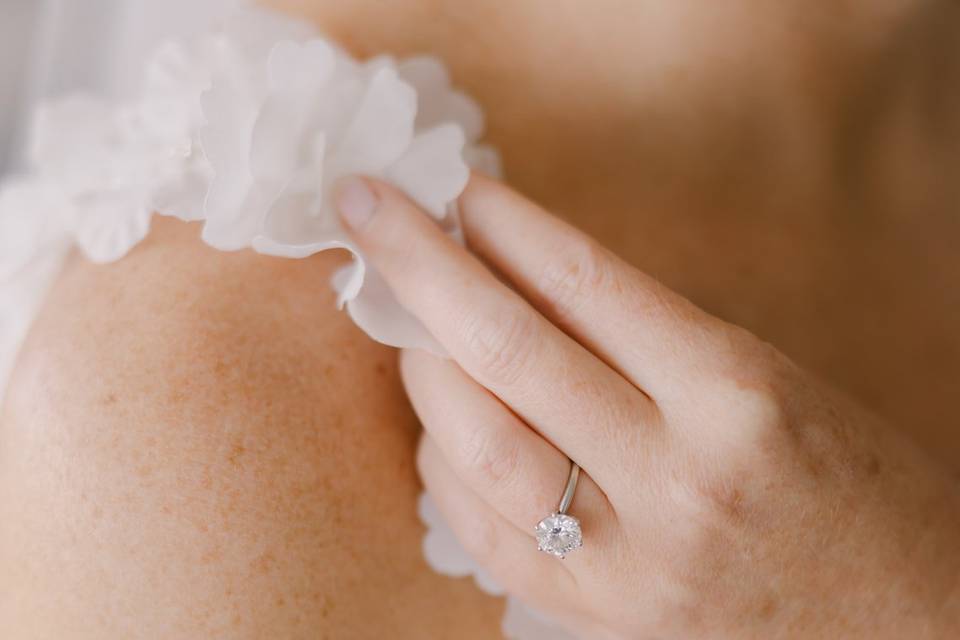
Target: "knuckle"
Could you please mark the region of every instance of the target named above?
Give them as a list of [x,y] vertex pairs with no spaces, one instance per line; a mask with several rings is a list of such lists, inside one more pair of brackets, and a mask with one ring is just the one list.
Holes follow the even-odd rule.
[[471,475],[485,486],[490,487],[510,482],[518,468],[519,450],[517,439],[506,437],[502,433],[498,433],[493,429],[477,428],[469,431],[462,441],[460,452],[461,463]]
[[771,344],[763,340],[744,328],[723,322],[721,343],[724,351],[728,354],[727,363],[728,372],[735,377],[749,381],[769,385],[783,380],[794,374],[795,366],[784,354]]
[[599,291],[616,287],[616,279],[610,256],[605,249],[593,240],[586,239],[575,243],[545,265],[540,275],[537,289],[560,316],[568,316],[574,313]]
[[796,367],[790,360],[775,348],[740,327],[728,326],[723,329],[725,345],[722,349],[726,354],[710,385],[714,401],[706,403],[715,411],[719,410],[735,433],[762,432],[771,428],[783,426],[788,419],[792,392],[799,380]]
[[494,382],[506,385],[510,385],[520,378],[526,365],[530,353],[537,338],[536,315],[528,309],[516,304],[516,308],[506,310],[500,314],[484,313],[470,313],[462,324],[462,340],[472,359],[482,372]]
[[[787,409],[779,393],[773,388],[752,388],[730,387],[725,394],[724,406],[715,412],[722,417],[723,426],[715,433],[706,435],[692,456],[684,483],[691,499],[690,505],[696,514],[695,520],[707,524],[723,523],[737,525],[754,518],[757,505],[769,489],[777,484],[789,460],[790,444]],[[707,452],[708,458],[701,457]]]
[[707,410],[721,421],[718,427],[707,432],[699,432],[703,435],[695,450],[702,455],[709,455],[713,463],[704,468],[699,485],[707,497],[734,495],[738,486],[754,480],[759,482],[776,474],[789,441],[790,419],[789,404],[779,386],[766,383],[752,383],[747,385],[739,381],[724,386],[718,399],[713,400]]
[[781,385],[772,380],[756,380],[748,382],[742,379],[737,381],[735,387],[726,393],[727,411],[727,421],[743,435],[760,434],[774,430],[783,425],[787,419],[786,409],[788,401]]

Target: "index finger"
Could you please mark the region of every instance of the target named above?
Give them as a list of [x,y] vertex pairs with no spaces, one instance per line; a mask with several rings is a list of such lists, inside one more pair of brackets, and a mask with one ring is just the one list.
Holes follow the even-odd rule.
[[689,384],[710,368],[704,366],[718,349],[713,348],[711,328],[719,321],[598,244],[593,238],[554,216],[500,182],[475,174],[459,200],[464,227],[471,249],[500,272],[548,318],[662,404],[678,392],[688,392]]
[[371,179],[352,179],[338,190],[337,204],[355,240],[392,289],[400,303],[416,316],[469,375],[502,399],[518,415],[571,458],[579,463],[602,487],[619,469],[643,447],[650,447],[659,420],[655,405],[631,384],[547,320],[516,293],[495,278],[477,259],[449,238],[423,212],[393,187]]

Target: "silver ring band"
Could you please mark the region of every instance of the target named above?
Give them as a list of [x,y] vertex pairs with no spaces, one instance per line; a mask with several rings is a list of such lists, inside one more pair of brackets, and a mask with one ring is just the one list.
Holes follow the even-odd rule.
[[579,478],[580,468],[575,462],[571,461],[571,467],[566,486],[558,507],[557,513],[562,514],[566,514],[573,500]]

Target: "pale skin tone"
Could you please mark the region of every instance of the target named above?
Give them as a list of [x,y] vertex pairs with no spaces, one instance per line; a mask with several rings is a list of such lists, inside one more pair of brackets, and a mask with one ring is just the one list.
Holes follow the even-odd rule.
[[[510,184],[711,314],[682,305],[712,327],[743,326],[876,412],[877,420],[818,386],[766,346],[751,363],[720,378],[742,383],[702,389],[699,418],[669,414],[661,391],[621,370],[629,404],[646,397],[658,419],[636,423],[641,453],[655,442],[668,453],[640,458],[677,463],[677,484],[688,510],[644,507],[639,536],[669,531],[657,516],[676,515],[678,535],[623,547],[624,492],[590,467],[574,504],[591,537],[644,565],[637,578],[670,587],[655,600],[648,590],[623,617],[618,598],[583,598],[570,622],[614,631],[611,618],[649,629],[707,626],[732,632],[877,636],[870,623],[897,637],[937,634],[950,620],[949,579],[957,570],[943,536],[955,535],[947,474],[960,469],[957,390],[960,379],[960,259],[957,255],[960,148],[956,2],[827,3],[812,12],[809,2],[655,3],[503,2],[282,0],[273,4],[311,19],[358,54],[436,52],[487,110],[490,140],[502,150]],[[401,384],[395,353],[368,340],[335,310],[325,284],[339,256],[280,262],[246,253],[218,254],[197,241],[197,228],[164,220],[131,256],[104,268],[71,261],[32,331],[0,413],[0,627],[13,638],[496,637],[502,605],[463,581],[434,576],[419,556],[422,530],[415,517],[417,422]],[[552,507],[566,471],[557,453],[540,474],[516,480],[536,497],[532,522]],[[598,579],[590,594],[604,594],[624,579],[591,559],[589,547],[563,561],[563,571]],[[778,557],[757,558],[773,537],[791,566],[823,569],[764,591]],[[428,380],[455,365],[415,353],[402,364],[409,382]],[[773,460],[807,461],[776,468],[785,487],[775,511],[760,484]],[[733,347],[757,342],[732,328],[744,340],[718,352],[700,345],[704,367],[744,360]],[[436,445],[434,469],[456,469],[421,401],[417,406]],[[752,554],[752,588],[728,547]],[[373,516],[378,508],[390,513],[390,552]],[[899,444],[900,432],[918,440],[924,453]],[[649,485],[635,478],[639,497],[654,502]],[[728,441],[721,435],[746,429],[754,438]],[[693,393],[685,378],[676,383],[676,394]],[[636,475],[665,471],[643,463]],[[740,443],[739,455],[716,456]],[[729,412],[730,397],[746,398]],[[461,414],[474,421],[482,407]]]
[[[467,549],[514,593],[554,614],[585,638],[723,637],[787,637],[798,632],[823,636],[948,637],[960,632],[960,495],[956,482],[875,418],[817,384],[773,348],[745,331],[709,315],[502,185],[477,177],[459,202],[475,257],[456,244],[399,191],[373,180],[354,179],[340,186],[339,205],[361,247],[388,281],[400,302],[422,321],[449,354],[449,359],[409,350],[401,358],[404,383],[424,427],[418,463],[424,482]],[[575,505],[589,542],[563,563],[532,552],[531,515],[553,511],[570,457],[585,470]],[[481,260],[507,280],[499,280]]]

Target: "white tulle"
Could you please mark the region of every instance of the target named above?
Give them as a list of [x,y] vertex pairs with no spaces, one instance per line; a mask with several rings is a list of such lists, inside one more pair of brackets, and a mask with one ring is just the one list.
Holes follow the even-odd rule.
[[[211,246],[226,251],[247,248],[278,257],[301,258],[334,247],[353,253],[353,263],[336,274],[332,282],[352,319],[374,339],[390,345],[442,351],[424,327],[399,305],[385,284],[343,232],[329,202],[331,185],[341,177],[355,172],[378,176],[398,186],[432,215],[446,232],[462,243],[455,202],[467,183],[470,165],[496,176],[500,168],[495,150],[477,143],[483,132],[483,114],[474,101],[452,87],[443,64],[431,57],[356,61],[308,25],[266,10],[237,11],[218,31],[187,41],[166,42],[148,62],[138,99],[118,106],[90,96],[75,96],[41,107],[36,114],[28,152],[28,170],[0,187],[0,396],[15,356],[41,301],[68,253],[75,247],[95,263],[119,260],[147,235],[154,213],[203,223],[202,238]],[[436,571],[455,576],[472,575],[483,590],[500,595],[504,592],[467,556],[425,496],[419,511],[428,528],[423,553]],[[510,598],[504,623],[506,636],[523,640],[568,637]]]

